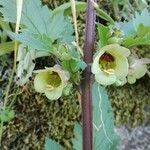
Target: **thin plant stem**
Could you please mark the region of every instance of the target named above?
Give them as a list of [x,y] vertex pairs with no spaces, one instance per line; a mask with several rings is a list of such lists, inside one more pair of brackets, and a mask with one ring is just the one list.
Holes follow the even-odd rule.
[[9,81],[6,91],[6,93],[3,106],[3,110],[7,109],[6,108],[6,107],[8,100],[9,93],[10,89],[13,79],[13,77],[15,72],[15,68],[14,66],[11,74],[11,75],[9,79]]
[[[6,109],[6,105],[7,107],[9,93],[13,79],[16,68],[16,63],[17,49],[18,45],[17,41],[15,41],[14,48],[14,63],[11,75],[9,79],[9,81],[8,85],[6,89],[6,92],[4,102],[2,110],[3,109],[4,112]],[[20,24],[21,16],[22,12],[23,0],[16,0],[17,8],[17,17],[16,15],[17,19],[16,22],[16,27],[15,32],[18,33]],[[3,121],[1,121],[0,128],[0,146],[1,144],[2,137],[3,131]]]
[[3,130],[3,120],[0,125],[0,146],[1,148],[1,143]]
[[85,34],[84,53],[84,60],[87,65],[88,63],[88,66],[83,73],[83,78],[84,78],[82,82],[82,114],[83,132],[83,150],[92,150],[93,146],[93,138],[92,115],[92,87],[91,72],[91,68],[89,64],[91,64],[93,55],[94,44],[95,36],[95,25],[96,13],[92,3],[91,0],[87,0],[86,20]]
[[8,107],[8,110],[11,108],[16,101],[18,95],[23,93],[21,92],[19,92],[19,88],[18,88],[14,96],[12,101],[11,102]]
[[[6,108],[8,100],[9,93],[12,81],[13,81],[13,77],[15,72],[15,67],[14,69],[15,66],[14,64],[13,69],[11,75],[9,79],[9,82],[7,87],[4,101],[3,108],[2,108],[4,112],[6,109]],[[1,144],[2,137],[3,129],[3,122],[2,120],[0,127],[0,146]]]
[[[21,18],[23,5],[23,0],[16,0],[17,11],[16,20],[16,25],[15,32],[18,33],[20,25]],[[17,45],[18,45],[16,41],[15,43],[14,56],[14,67],[16,71],[16,67],[17,53]]]
[[76,40],[78,53],[82,56],[83,56],[83,51],[80,49],[79,44],[79,37],[78,33],[77,20],[76,9],[76,5],[75,0],[70,0],[71,4],[72,12],[73,19],[75,31]]

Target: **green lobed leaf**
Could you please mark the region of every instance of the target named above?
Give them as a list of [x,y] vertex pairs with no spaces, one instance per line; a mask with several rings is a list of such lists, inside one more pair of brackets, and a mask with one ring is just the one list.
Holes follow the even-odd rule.
[[97,23],[97,26],[98,34],[100,41],[99,39],[98,44],[99,48],[101,48],[109,43],[107,42],[108,40],[108,36],[109,28],[99,23]]
[[[69,20],[68,19],[64,17],[63,12],[55,13],[52,12],[54,11],[49,10],[47,6],[42,6],[40,0],[26,0],[23,5],[23,9],[22,13],[21,22],[22,27],[21,34],[19,34],[8,32],[9,36],[12,38],[14,38],[23,43],[26,44],[35,49],[42,50],[50,51],[51,53],[51,41],[52,43],[55,41],[70,43],[74,41],[74,37],[72,35],[74,31],[73,32],[73,27]],[[0,12],[2,13],[5,20],[11,22],[15,22],[16,20],[16,0],[8,0],[4,1],[0,0],[0,4],[4,7],[0,8]],[[46,38],[43,38],[43,34],[44,36]],[[30,11],[33,10],[35,11]],[[49,39],[51,40],[46,40]]]
[[114,120],[113,115],[107,93],[104,87],[100,86],[99,84],[95,82],[93,85],[92,91],[93,107],[93,133],[94,143],[94,150],[111,150],[115,149],[116,146],[118,142],[118,137],[114,131]]
[[129,21],[127,22],[120,22],[116,23],[117,28],[118,26],[124,33],[126,38],[127,37],[132,36],[136,34],[138,29],[139,25],[142,24],[145,26],[150,26],[150,11],[149,13],[148,9],[144,9],[141,13],[136,12],[135,15],[135,17]]
[[127,47],[131,47],[139,45],[150,45],[150,34],[147,35],[143,37],[138,37],[134,38],[130,37],[124,40],[123,45],[125,45]]
[[[52,46],[51,38],[50,40],[46,35],[34,35],[34,36],[27,33],[22,33],[18,34],[8,31],[7,30],[7,34],[13,39],[15,39],[26,45],[27,45],[32,48],[34,49],[48,51],[48,52],[52,52],[53,51]],[[47,40],[49,39],[49,41]]]
[[43,149],[48,150],[63,150],[63,149],[58,143],[51,139],[46,137],[45,142],[45,148]]
[[130,47],[140,45],[150,45],[150,26],[145,26],[142,24],[140,24],[137,30],[137,34],[134,36],[129,37],[125,39],[124,40],[122,44],[128,47]]
[[[39,0],[25,0],[23,4],[23,7],[21,20],[21,24],[27,26],[25,27],[30,27],[31,31],[35,33],[39,32],[40,33],[45,33],[47,31],[46,24],[49,20],[50,22],[50,17],[52,17],[52,12],[48,10],[47,6],[41,7],[41,1]],[[3,16],[6,21],[15,23],[16,21],[16,0],[4,0],[6,1],[0,0],[0,4],[4,7],[0,8],[0,12],[1,12]],[[32,11],[33,10],[35,11]]]

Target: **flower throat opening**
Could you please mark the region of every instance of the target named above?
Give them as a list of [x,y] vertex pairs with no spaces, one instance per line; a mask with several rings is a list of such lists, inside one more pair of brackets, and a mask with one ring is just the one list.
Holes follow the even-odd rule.
[[114,57],[110,54],[105,52],[100,58],[99,61],[100,68],[106,73],[109,74],[114,74],[114,70],[116,65]]
[[61,79],[57,72],[53,72],[48,75],[50,75],[48,80],[47,87],[50,91],[51,90],[59,86],[60,86],[61,82]]

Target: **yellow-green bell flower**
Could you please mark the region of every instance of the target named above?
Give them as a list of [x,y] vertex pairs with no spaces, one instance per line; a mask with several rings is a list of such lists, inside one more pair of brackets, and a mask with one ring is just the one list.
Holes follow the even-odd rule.
[[[92,66],[92,72],[95,76],[96,81],[101,84],[104,85],[109,85],[122,81],[124,82],[124,80],[127,76],[129,67],[127,58],[130,54],[130,50],[117,44],[112,44],[105,46],[99,50],[95,56]],[[119,84],[121,85],[120,82]]]
[[34,83],[34,87],[37,92],[41,93],[45,93],[46,97],[51,100],[55,100],[59,99],[62,95],[64,89],[67,85],[69,78],[70,78],[69,73],[61,69],[62,68],[58,65],[53,66],[55,67],[46,68],[42,70],[38,70],[36,71],[37,75],[35,76]]

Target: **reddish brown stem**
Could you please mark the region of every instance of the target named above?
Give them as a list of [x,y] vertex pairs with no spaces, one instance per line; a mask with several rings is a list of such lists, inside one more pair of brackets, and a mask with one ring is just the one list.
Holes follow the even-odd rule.
[[88,65],[83,74],[84,80],[83,78],[82,87],[82,113],[83,131],[83,150],[92,150],[93,143],[92,132],[92,89],[91,72],[91,68],[89,64],[92,62],[92,58],[94,45],[95,33],[95,11],[92,4],[91,0],[87,0],[86,20],[86,29],[85,35],[84,54],[84,60]]

